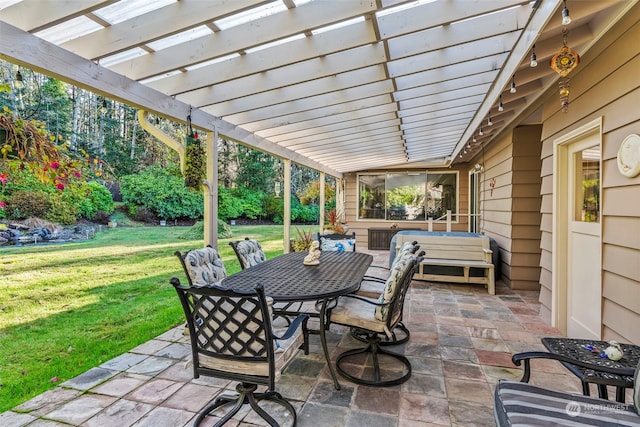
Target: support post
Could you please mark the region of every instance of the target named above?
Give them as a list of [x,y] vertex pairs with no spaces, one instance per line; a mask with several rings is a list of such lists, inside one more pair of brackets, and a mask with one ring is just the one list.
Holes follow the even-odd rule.
[[211,245],[217,249],[218,235],[218,149],[217,151],[218,137],[217,128],[214,126],[213,132],[207,132],[206,147],[206,179],[203,183],[204,197],[204,241],[205,245]]
[[325,220],[325,214],[324,210],[325,204],[325,173],[320,171],[319,178],[319,185],[320,183],[319,192],[319,229],[317,233],[322,234],[323,229]]
[[290,228],[291,224],[291,159],[283,159],[284,167],[284,193],[283,198],[284,210],[283,215],[284,231],[283,235],[284,243],[284,253],[290,253],[290,238],[291,232]]

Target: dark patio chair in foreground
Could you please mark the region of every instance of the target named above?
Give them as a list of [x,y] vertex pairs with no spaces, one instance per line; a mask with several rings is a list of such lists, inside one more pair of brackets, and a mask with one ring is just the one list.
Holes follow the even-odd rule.
[[[249,404],[253,410],[271,426],[279,426],[281,421],[285,421],[292,426],[296,426],[296,412],[294,407],[275,390],[275,382],[281,371],[302,345],[303,337],[300,326],[305,319],[305,315],[298,316],[281,335],[276,336],[272,330],[270,307],[272,300],[265,296],[262,287],[257,286],[254,294],[240,294],[214,286],[190,287],[181,285],[179,279],[173,277],[170,282],[176,289],[186,316],[190,334],[193,361],[194,379],[202,375],[238,381],[235,395],[219,394],[196,418],[194,426],[198,426],[207,415],[226,405],[233,405],[226,413],[215,413],[221,418],[214,426],[221,426],[231,419],[245,404]],[[285,411],[266,412],[271,406],[259,405],[259,401],[270,401],[283,407]],[[266,385],[266,390],[258,393],[258,385]]]
[[[543,352],[529,352],[513,355],[512,360],[518,367],[524,360],[525,364],[524,375],[520,382],[501,380],[495,388],[494,416],[498,427],[515,425],[530,426],[554,426],[558,425],[575,426],[591,425],[596,426],[640,426],[640,364],[635,368],[613,368],[589,364],[558,354]],[[538,358],[551,359],[581,367],[611,374],[634,377],[634,405],[625,404],[588,396],[556,391],[528,384],[530,373],[529,361]]]
[[[338,300],[336,306],[327,309],[327,321],[329,325],[333,323],[351,327],[351,333],[367,343],[366,347],[347,350],[336,357],[336,370],[344,377],[358,384],[374,386],[391,386],[404,383],[410,378],[412,370],[409,360],[402,354],[387,350],[388,346],[381,345],[383,339],[395,340],[394,330],[402,319],[405,297],[412,279],[418,268],[420,258],[412,255],[403,257],[402,261],[398,262],[391,271],[383,291],[377,299],[366,298],[356,295],[341,296]],[[359,368],[369,355],[371,356],[373,375],[366,370],[360,377],[349,366]],[[380,356],[400,362],[382,372],[379,360]]]

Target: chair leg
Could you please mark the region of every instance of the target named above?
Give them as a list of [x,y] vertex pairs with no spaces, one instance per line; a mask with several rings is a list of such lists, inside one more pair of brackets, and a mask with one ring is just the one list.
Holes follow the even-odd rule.
[[241,408],[245,404],[249,404],[254,411],[268,423],[271,427],[280,427],[277,421],[262,408],[257,403],[262,400],[270,400],[281,405],[292,414],[292,426],[296,426],[297,418],[295,409],[291,403],[283,398],[281,394],[275,391],[268,391],[261,393],[254,393],[257,389],[257,384],[241,383],[236,386],[237,395],[233,396],[219,396],[199,414],[194,423],[194,427],[198,427],[205,417],[216,409],[228,404],[235,402],[234,406],[216,423],[214,427],[221,427],[231,419]]
[[[372,386],[379,386],[384,387],[398,385],[404,383],[410,378],[412,371],[411,365],[408,359],[404,356],[387,350],[380,345],[380,337],[375,333],[368,333],[367,338],[368,345],[362,348],[347,350],[336,357],[336,368],[340,375],[355,383]],[[374,379],[370,380],[353,376],[344,370],[341,365],[347,358],[365,353],[371,353],[374,373]],[[403,375],[387,380],[382,380],[380,374],[379,355],[383,354],[395,359],[402,363],[406,371]]]
[[[393,346],[403,344],[409,341],[410,337],[410,332],[402,322],[400,322],[393,331],[393,337],[390,341],[385,341],[381,340],[379,344],[381,346]],[[358,340],[362,342],[367,342],[367,334],[361,330],[355,327],[350,329],[350,333],[354,339]],[[395,334],[398,329],[401,333],[400,338]]]

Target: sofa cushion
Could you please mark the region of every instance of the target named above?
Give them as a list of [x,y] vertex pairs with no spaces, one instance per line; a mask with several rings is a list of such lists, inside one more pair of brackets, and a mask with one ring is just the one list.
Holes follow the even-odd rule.
[[[392,299],[397,286],[401,285],[400,280],[408,267],[413,257],[412,253],[407,253],[404,255],[397,258],[394,262],[384,286],[384,288],[378,299],[378,304],[385,304],[391,302]],[[380,305],[375,307],[375,318],[381,321],[386,321],[389,314],[389,306]],[[393,323],[396,319],[392,319]]]
[[581,426],[585,425],[600,426],[639,425],[640,417],[634,410],[634,406],[596,398],[546,389],[526,383],[502,380],[498,384],[495,390],[494,417],[498,426],[566,426]]

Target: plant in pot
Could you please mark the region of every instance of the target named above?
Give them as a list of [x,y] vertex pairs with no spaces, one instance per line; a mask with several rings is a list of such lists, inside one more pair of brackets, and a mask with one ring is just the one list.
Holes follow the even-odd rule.
[[295,226],[296,232],[296,237],[291,240],[290,244],[291,250],[295,252],[299,252],[308,251],[313,241],[313,234],[311,229],[307,231],[302,230]]
[[344,216],[342,213],[338,213],[335,209],[330,209],[332,210],[328,211],[325,219],[324,232],[326,234],[346,234],[349,228],[347,224],[349,221],[343,220]]

